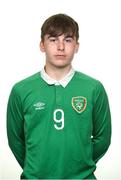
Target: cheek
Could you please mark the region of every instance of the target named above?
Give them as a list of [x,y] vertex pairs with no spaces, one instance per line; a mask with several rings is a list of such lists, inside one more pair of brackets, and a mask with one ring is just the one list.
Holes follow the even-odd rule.
[[45,51],[49,53],[53,53],[55,50],[55,46],[53,45],[48,45],[45,47]]
[[68,48],[67,51],[68,56],[73,56],[75,53],[76,49],[74,48]]
[[53,52],[55,52],[53,47],[49,48],[46,48],[45,51],[46,57],[50,57],[48,58],[54,57],[52,56],[56,53]]

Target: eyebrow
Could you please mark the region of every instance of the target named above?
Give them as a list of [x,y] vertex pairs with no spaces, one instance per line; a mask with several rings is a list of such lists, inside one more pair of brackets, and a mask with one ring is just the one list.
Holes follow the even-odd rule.
[[66,35],[65,38],[70,38],[74,39],[75,38],[71,35]]
[[[54,35],[56,36],[52,35],[48,35],[47,39],[48,37],[48,39],[51,38],[56,38],[60,36]],[[63,38],[70,38],[74,39],[74,36],[70,35],[67,35]]]

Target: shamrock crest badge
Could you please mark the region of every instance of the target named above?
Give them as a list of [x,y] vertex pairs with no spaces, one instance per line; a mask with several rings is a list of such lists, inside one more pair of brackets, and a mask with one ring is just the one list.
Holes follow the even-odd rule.
[[80,113],[84,111],[87,105],[87,99],[85,97],[81,96],[76,96],[78,97],[73,97],[72,100],[72,106],[73,108],[76,112]]

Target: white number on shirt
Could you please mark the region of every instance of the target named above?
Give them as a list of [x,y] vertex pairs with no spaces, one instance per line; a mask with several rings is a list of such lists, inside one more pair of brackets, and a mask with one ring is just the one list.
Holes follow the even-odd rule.
[[[55,126],[54,127],[58,130],[60,130],[64,128],[64,111],[61,109],[57,109],[55,110],[53,115],[55,116],[53,117],[55,122],[57,123],[53,125]],[[57,113],[60,113],[61,116],[60,119],[57,119]]]

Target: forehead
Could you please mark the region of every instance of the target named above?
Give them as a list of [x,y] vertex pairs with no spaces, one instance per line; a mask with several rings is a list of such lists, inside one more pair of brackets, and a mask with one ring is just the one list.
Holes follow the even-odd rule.
[[51,26],[45,33],[45,36],[47,34],[54,37],[61,36],[61,35],[68,36],[73,36],[71,37],[75,36],[75,33],[72,28],[68,27],[65,26],[65,27],[66,28],[62,27],[57,26],[59,27],[54,26],[56,27]]

